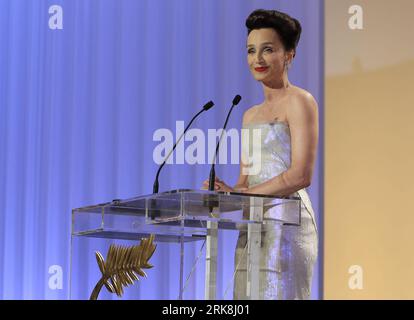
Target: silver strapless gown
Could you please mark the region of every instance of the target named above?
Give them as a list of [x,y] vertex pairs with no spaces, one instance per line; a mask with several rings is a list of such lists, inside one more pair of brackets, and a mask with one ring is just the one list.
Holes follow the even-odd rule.
[[[301,197],[301,226],[283,226],[275,224],[263,230],[262,235],[260,266],[260,292],[259,299],[269,300],[280,299],[309,299],[314,264],[317,258],[318,237],[313,208],[306,190],[302,189],[293,195]],[[253,152],[260,152],[261,156],[260,163],[262,169],[255,174],[247,176],[249,186],[261,183],[280,174],[289,168],[291,159],[291,143],[289,126],[284,122],[275,122],[262,124],[250,124],[243,126],[251,133],[256,129],[260,129],[260,143],[255,142],[247,143],[246,139],[242,139],[242,149],[249,150],[251,156]],[[247,241],[247,232],[240,231],[235,254],[235,264],[236,270],[234,282],[234,299],[247,299],[246,292],[246,262],[247,254],[245,249]]]

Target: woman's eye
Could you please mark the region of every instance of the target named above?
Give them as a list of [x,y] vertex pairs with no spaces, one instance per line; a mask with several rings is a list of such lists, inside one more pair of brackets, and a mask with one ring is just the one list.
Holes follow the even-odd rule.
[[248,54],[250,54],[254,53],[254,50],[248,50]]
[[271,48],[265,48],[264,51],[267,52],[273,52],[273,49]]

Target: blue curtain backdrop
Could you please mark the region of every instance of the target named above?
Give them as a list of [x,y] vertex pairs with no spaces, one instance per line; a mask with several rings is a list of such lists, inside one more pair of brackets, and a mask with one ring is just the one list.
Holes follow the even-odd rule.
[[[290,74],[291,82],[310,91],[319,103],[321,128],[317,166],[310,191],[319,224],[320,236],[319,260],[315,272],[312,298],[320,298],[322,262],[323,160],[323,0],[255,1],[219,0],[0,0],[0,299],[65,299],[69,297],[71,209],[78,207],[151,193],[153,180],[157,167],[153,160],[153,151],[158,142],[153,140],[154,131],[163,127],[174,131],[177,119],[187,122],[206,101],[213,100],[217,105],[196,122],[194,127],[203,130],[221,128],[235,93],[244,97],[230,119],[229,128],[240,128],[243,110],[263,100],[261,85],[252,78],[247,67],[245,19],[252,10],[259,8],[282,10],[299,19],[303,26],[303,33]],[[160,246],[152,261],[155,266],[148,278],[126,292],[126,298],[176,298],[177,282],[177,249]],[[160,191],[178,188],[198,188],[208,175],[209,165],[174,164],[165,167],[160,177]],[[98,275],[93,255],[84,249],[84,265],[74,267],[74,271],[82,274],[83,281],[96,282]],[[217,175],[233,185],[240,169],[236,164],[217,165]],[[51,29],[49,8],[54,4],[62,7],[63,29]],[[200,243],[189,248],[189,256],[192,260],[198,255]],[[202,297],[202,283],[192,283],[192,290]],[[228,283],[219,279],[219,300]],[[89,245],[89,251],[104,246],[105,240],[96,240],[96,247]],[[221,239],[225,252],[235,247]],[[74,283],[74,292],[84,290],[81,283]],[[63,281],[61,286],[54,282],[60,271]],[[103,293],[103,298],[114,298]]]

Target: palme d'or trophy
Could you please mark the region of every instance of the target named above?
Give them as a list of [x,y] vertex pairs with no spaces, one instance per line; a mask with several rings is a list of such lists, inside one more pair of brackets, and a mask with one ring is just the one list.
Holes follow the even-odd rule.
[[114,293],[121,297],[123,293],[123,288],[133,284],[137,280],[139,280],[139,276],[144,277],[148,275],[141,269],[148,269],[154,267],[148,262],[157,247],[153,243],[154,237],[153,233],[149,238],[143,238],[139,245],[132,246],[128,247],[112,244],[108,250],[106,262],[105,262],[101,253],[97,251],[95,253],[98,265],[101,272],[102,276],[91,293],[90,300],[97,300],[99,294],[103,285],[106,287],[109,292]]

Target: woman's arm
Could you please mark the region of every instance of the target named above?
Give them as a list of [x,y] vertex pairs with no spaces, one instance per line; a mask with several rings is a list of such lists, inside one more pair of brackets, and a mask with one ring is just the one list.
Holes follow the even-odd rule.
[[[242,161],[243,157],[241,155],[240,157],[240,170],[239,177],[236,184],[233,188],[235,191],[239,191],[244,192],[247,190],[248,186],[248,175],[244,174],[244,172],[248,172],[248,170],[246,170],[247,166]],[[254,107],[248,109],[243,115],[243,121],[242,119],[243,126],[251,120],[252,113],[255,111],[256,106],[252,106]],[[241,153],[243,153],[243,150],[241,150]],[[243,149],[243,145],[242,143],[242,147]]]
[[290,168],[279,175],[263,183],[254,186],[243,191],[247,193],[262,194],[266,194],[282,196],[287,196],[297,191],[310,185],[312,178],[317,149],[318,133],[318,106],[311,94],[307,93],[306,94],[294,99],[287,109],[287,119],[289,124],[291,136],[291,164]]
[[240,163],[240,172],[239,177],[235,186],[233,187],[234,191],[238,192],[236,191],[244,192],[247,190],[248,186],[248,182],[247,180],[248,176],[244,174],[243,173],[243,167],[244,165],[241,161]]

